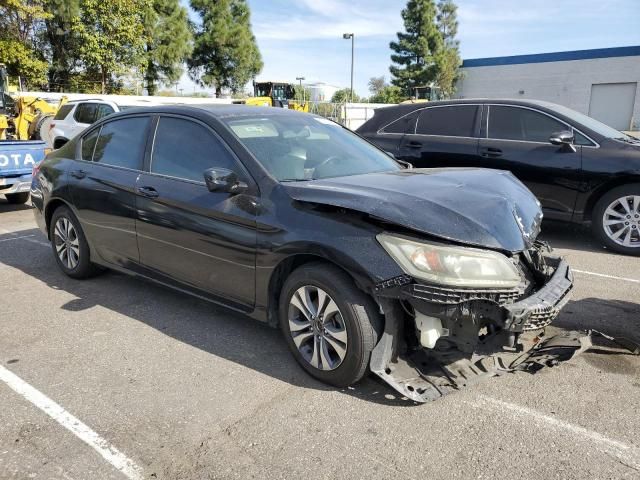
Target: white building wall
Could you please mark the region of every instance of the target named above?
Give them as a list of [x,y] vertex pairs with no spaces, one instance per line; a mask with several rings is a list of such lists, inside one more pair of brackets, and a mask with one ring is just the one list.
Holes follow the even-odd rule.
[[358,128],[368,120],[374,116],[376,109],[392,106],[388,104],[362,103],[346,103],[343,107],[342,118],[344,119],[344,123],[346,127],[352,130],[356,130]]
[[635,98],[633,120],[635,129],[640,129],[640,56],[627,56],[579,60],[472,67],[462,68],[463,79],[459,82],[456,98],[512,98],[545,100],[563,105],[588,115],[592,84],[638,82]]

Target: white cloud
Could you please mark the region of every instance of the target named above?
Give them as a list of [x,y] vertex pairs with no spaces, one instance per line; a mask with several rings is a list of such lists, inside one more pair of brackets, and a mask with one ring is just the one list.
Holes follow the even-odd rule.
[[364,0],[301,0],[295,12],[285,17],[268,15],[261,15],[253,18],[253,28],[258,39],[275,40],[296,40],[332,38],[340,37],[343,33],[352,32],[361,37],[382,36],[394,35],[402,26],[402,20],[400,16],[400,1]]

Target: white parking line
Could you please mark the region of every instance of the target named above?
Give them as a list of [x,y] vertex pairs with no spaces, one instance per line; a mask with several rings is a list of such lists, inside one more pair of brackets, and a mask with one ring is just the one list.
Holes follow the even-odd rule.
[[503,413],[508,413],[517,419],[523,417],[528,417],[525,422],[529,423],[529,419],[533,419],[533,421],[558,430],[562,430],[595,445],[598,449],[605,453],[613,456],[622,463],[629,467],[640,471],[640,448],[605,436],[597,432],[575,425],[526,407],[482,395],[478,402],[471,403],[472,407],[487,408]]
[[23,239],[32,243],[38,244],[44,246],[50,246],[50,243],[46,242],[47,241],[39,240],[35,239],[36,235],[35,234],[25,235],[17,235],[25,230],[15,231],[8,230],[5,228],[0,227],[0,233],[11,235],[16,235],[12,237],[0,240],[0,242],[10,241],[14,240]]
[[10,238],[2,239],[1,238],[0,242],[5,242],[15,240],[24,239],[36,236],[34,235],[25,235],[23,236],[19,236]]
[[587,271],[580,270],[576,269],[572,269],[573,272],[581,274],[595,276],[605,278],[612,279],[629,282],[634,283],[639,283],[640,285],[640,280],[636,279],[615,276]]
[[95,450],[110,464],[131,480],[143,480],[142,469],[93,430],[55,402],[4,367],[0,365],[0,379],[13,390],[30,402]]

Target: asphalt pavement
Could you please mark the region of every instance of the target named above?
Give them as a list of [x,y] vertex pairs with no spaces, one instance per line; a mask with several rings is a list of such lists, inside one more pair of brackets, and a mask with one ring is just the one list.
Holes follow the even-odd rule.
[[[296,365],[278,331],[213,305],[127,276],[110,272],[85,282],[68,279],[58,269],[46,239],[36,228],[30,208],[10,206],[0,201],[0,479],[379,479],[470,478],[549,479],[640,479],[640,357],[628,354],[602,339],[595,348],[570,362],[534,375],[521,373],[502,376],[423,406],[400,398],[388,387],[371,376],[350,389],[335,389],[315,381]],[[557,329],[595,329],[640,340],[640,258],[608,253],[591,240],[588,230],[545,223],[543,235],[568,260],[576,272],[574,296],[555,322]]]

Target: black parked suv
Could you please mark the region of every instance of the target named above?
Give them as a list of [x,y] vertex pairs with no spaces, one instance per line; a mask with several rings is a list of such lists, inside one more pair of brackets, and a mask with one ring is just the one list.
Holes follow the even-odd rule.
[[541,202],[546,218],[584,224],[592,224],[595,235],[611,250],[640,256],[640,141],[587,116],[562,106],[540,101],[470,99],[462,100],[401,105],[377,110],[373,118],[358,129],[358,133],[399,159],[406,160],[418,168],[445,167],[482,167],[509,170],[525,184]]

